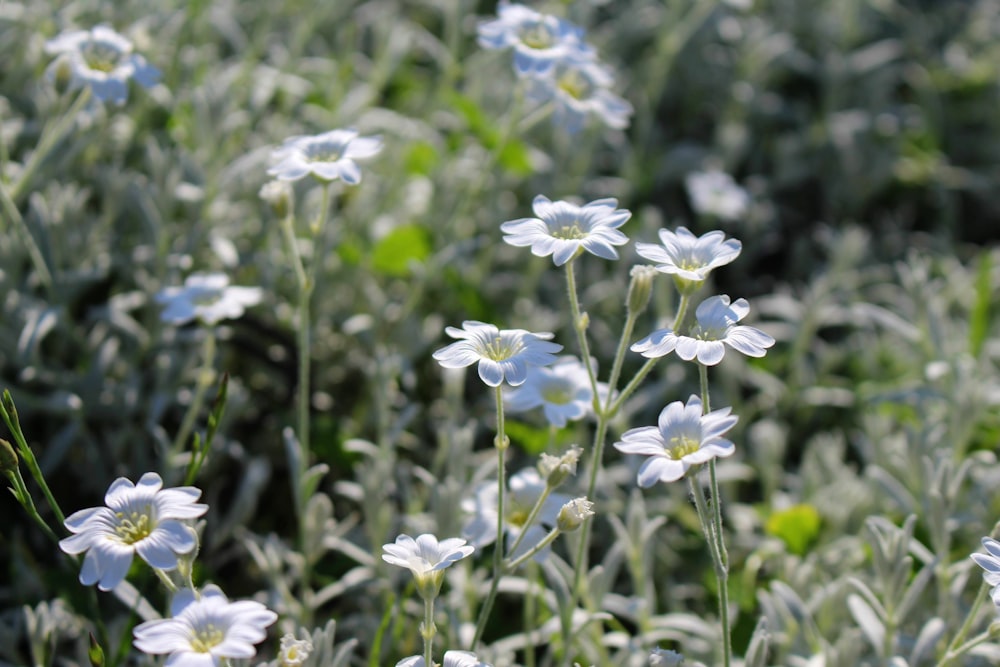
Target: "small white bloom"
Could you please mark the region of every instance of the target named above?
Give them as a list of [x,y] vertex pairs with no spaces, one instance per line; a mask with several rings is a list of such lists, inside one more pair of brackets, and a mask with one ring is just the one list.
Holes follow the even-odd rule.
[[111,590],[125,578],[135,553],[151,566],[165,571],[177,568],[178,557],[192,552],[198,543],[194,530],[182,522],[200,517],[207,511],[207,505],[196,503],[202,492],[193,486],[162,489],[162,480],[158,474],[149,471],[141,477],[137,485],[122,476],[112,483],[105,496],[106,506],[80,510],[66,518],[65,526],[73,535],[60,541],[59,546],[64,552],[75,555],[86,552],[79,579],[83,585],[97,584],[101,590]]
[[466,539],[450,538],[439,541],[434,535],[425,533],[420,535],[415,539],[405,534],[401,534],[396,538],[395,543],[382,545],[384,551],[382,558],[385,562],[408,569],[412,572],[419,592],[424,599],[435,597],[440,589],[443,579],[444,570],[456,562],[472,554],[475,550],[474,546],[466,545]]
[[668,482],[679,480],[692,465],[704,463],[716,457],[726,457],[732,454],[735,448],[732,442],[721,437],[738,422],[738,417],[730,415],[731,408],[727,407],[703,415],[703,406],[699,396],[691,395],[686,404],[679,401],[670,402],[660,413],[657,426],[642,427],[631,429],[623,434],[621,441],[614,443],[615,448],[624,453],[650,456],[639,469],[637,480],[640,487],[647,488],[659,481]]
[[257,655],[254,645],[266,639],[266,628],[277,620],[277,614],[260,603],[253,601],[230,602],[218,586],[208,585],[199,594],[190,589],[182,589],[176,593],[171,604],[171,618],[148,621],[137,626],[133,631],[135,647],[148,654],[170,654],[165,664],[169,667],[217,667],[228,663],[228,659],[247,659]]
[[[512,544],[521,533],[525,532],[516,552],[506,555],[511,558],[516,558],[524,554],[543,539],[548,531],[542,526],[555,527],[560,508],[571,499],[568,495],[552,492],[544,502],[532,526],[524,525],[532,509],[546,489],[546,482],[535,468],[526,468],[508,478],[508,492],[505,496],[504,523],[507,543]],[[495,542],[498,522],[498,491],[496,482],[485,482],[477,487],[473,497],[464,499],[461,504],[462,510],[473,515],[463,528],[463,535],[479,549]],[[549,550],[543,549],[534,558],[540,561],[547,556]]]
[[294,635],[288,633],[283,636],[280,641],[280,649],[278,657],[278,664],[282,667],[300,667],[313,650],[313,644],[308,638],[300,639],[296,639]]
[[157,302],[166,305],[160,316],[162,320],[171,324],[180,325],[197,318],[209,325],[213,325],[224,319],[233,319],[242,316],[245,308],[260,303],[262,296],[262,289],[254,287],[229,286],[229,277],[220,273],[193,274],[186,279],[183,287],[166,287],[155,296]]
[[557,525],[562,532],[572,532],[581,526],[586,519],[595,514],[593,510],[593,503],[584,497],[580,497],[571,500],[563,505],[557,517]]
[[538,218],[524,218],[503,222],[500,228],[505,234],[504,241],[512,246],[521,247],[530,246],[532,254],[541,257],[552,255],[555,266],[561,266],[584,250],[605,259],[616,260],[618,255],[614,247],[624,245],[629,239],[617,229],[631,218],[630,211],[616,208],[618,201],[613,198],[599,199],[582,206],[563,201],[553,202],[543,195],[537,195],[533,202],[533,209]]
[[[577,420],[593,413],[593,393],[586,367],[575,356],[561,356],[550,366],[533,366],[528,369],[526,381],[522,385],[505,391],[504,403],[511,412],[522,412],[542,406],[546,420],[552,425],[561,428],[569,421]],[[603,400],[607,393],[607,384],[598,383],[599,400]]]
[[731,304],[728,295],[716,295],[703,301],[696,310],[696,322],[688,335],[679,335],[670,329],[658,330],[632,345],[630,349],[648,358],[662,357],[674,350],[681,359],[690,361],[696,358],[702,365],[716,365],[723,359],[726,345],[750,357],[764,357],[767,349],[774,345],[775,339],[757,328],[736,324],[749,313],[749,303],[741,298]]
[[500,330],[496,326],[476,321],[464,321],[461,329],[446,327],[447,334],[458,341],[434,352],[432,356],[444,368],[462,368],[478,362],[478,375],[488,386],[496,387],[506,380],[512,387],[526,382],[528,367],[549,365],[556,360],[554,354],[562,349],[561,345],[549,341],[554,335],[547,332],[532,333],[521,329],[510,329]]
[[552,69],[543,74],[532,77],[527,92],[528,97],[541,104],[552,102],[554,106],[553,122],[564,128],[572,135],[584,127],[588,117],[592,114],[609,127],[615,129],[624,129],[628,127],[634,109],[629,102],[611,91],[614,80],[609,68],[592,59],[569,58],[558,61]]
[[377,136],[361,137],[354,129],[338,129],[312,136],[296,136],[286,139],[282,146],[271,154],[275,164],[266,172],[281,181],[296,181],[310,174],[322,182],[329,182],[339,178],[352,186],[361,182],[362,174],[355,160],[372,157],[380,152],[383,146],[381,138]]
[[133,42],[106,26],[100,25],[88,30],[68,30],[45,43],[46,53],[59,55],[47,69],[47,77],[55,78],[60,67],[68,65],[71,78],[69,84],[70,89],[89,87],[94,97],[102,101],[110,101],[120,105],[126,101],[128,94],[128,81],[133,78],[146,89],[156,84],[161,73],[140,55],[133,53]]
[[638,242],[635,245],[637,254],[646,259],[656,263],[656,271],[673,275],[681,280],[699,284],[705,280],[713,269],[730,263],[738,257],[743,246],[738,239],[725,239],[725,233],[718,230],[712,231],[697,237],[685,227],[681,226],[674,232],[662,229],[658,232],[662,245]]
[[549,70],[556,62],[571,56],[587,58],[593,56],[595,50],[584,42],[584,31],[569,22],[554,16],[540,13],[521,4],[502,2],[497,7],[498,18],[478,25],[478,42],[483,48],[494,49],[514,48],[514,63],[516,72],[521,76],[538,74]]
[[542,453],[536,466],[539,473],[550,488],[556,488],[570,476],[576,474],[578,462],[583,450],[578,445],[572,445],[563,456],[553,456],[546,453]]
[[[480,661],[476,655],[467,651],[450,650],[445,652],[442,665],[441,667],[493,667],[487,663]],[[425,667],[426,663],[423,656],[411,656],[402,660],[397,663],[396,667]]]
[[728,221],[737,220],[745,215],[750,203],[749,196],[744,188],[738,185],[729,174],[718,170],[710,170],[702,172],[691,172],[685,179],[685,185],[693,207],[698,214],[711,216]]
[[974,553],[970,556],[984,571],[983,577],[986,584],[991,587],[991,597],[996,607],[1000,610],[1000,542],[988,537],[982,537],[982,544],[988,554]]
[[648,664],[652,667],[678,667],[684,663],[683,655],[675,651],[657,648],[652,648],[649,658]]

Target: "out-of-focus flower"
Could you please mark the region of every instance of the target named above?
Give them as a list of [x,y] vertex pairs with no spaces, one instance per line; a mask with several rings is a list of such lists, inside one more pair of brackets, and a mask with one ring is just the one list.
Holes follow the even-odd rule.
[[[476,655],[467,651],[450,650],[445,652],[441,667],[493,667],[487,663],[480,661]],[[402,660],[397,663],[396,667],[426,667],[426,663],[423,656],[411,656]]]
[[485,49],[500,49],[513,47],[515,71],[521,76],[538,74],[548,71],[555,63],[568,57],[589,58],[594,56],[593,48],[585,43],[583,29],[555,16],[540,13],[521,4],[501,2],[497,9],[498,18],[478,25],[478,43]]
[[646,259],[656,263],[656,270],[673,276],[680,281],[681,286],[689,285],[693,287],[699,286],[705,281],[712,270],[735,260],[741,252],[742,244],[738,239],[725,239],[725,233],[718,230],[712,231],[697,237],[684,226],[679,226],[675,233],[665,229],[658,231],[662,245],[639,242],[635,244],[637,254]]
[[144,57],[133,52],[133,45],[131,41],[107,26],[100,25],[88,30],[76,30],[66,31],[45,43],[45,52],[58,56],[47,68],[47,76],[54,80],[69,73],[68,90],[89,87],[95,98],[120,105],[126,101],[128,96],[128,80],[133,79],[145,88],[156,85],[160,76],[159,70],[148,63]]
[[218,586],[208,585],[199,594],[189,588],[182,589],[176,593],[171,604],[171,618],[148,621],[137,626],[133,631],[135,647],[148,654],[170,654],[165,664],[172,667],[217,667],[228,664],[228,659],[249,659],[257,654],[254,645],[266,639],[266,628],[277,620],[277,614],[260,603],[253,601],[230,602]]
[[670,402],[660,413],[657,426],[642,427],[631,429],[623,434],[621,441],[614,443],[614,447],[623,453],[650,456],[639,469],[637,479],[639,486],[645,488],[650,487],[658,481],[669,482],[681,479],[692,465],[702,464],[716,457],[727,457],[735,451],[734,443],[721,437],[738,422],[738,418],[730,414],[731,408],[727,407],[704,414],[702,402],[698,396],[691,395],[686,404],[679,401]]
[[[527,378],[523,384],[504,393],[504,403],[511,412],[522,412],[542,406],[546,420],[552,425],[561,428],[569,421],[577,420],[593,413],[593,393],[586,367],[575,356],[562,356],[551,367],[533,366],[528,369]],[[607,385],[599,382],[598,389],[601,401],[607,395]]]
[[157,302],[166,306],[161,313],[161,320],[178,326],[197,318],[209,325],[214,325],[224,319],[234,319],[242,316],[246,307],[258,304],[262,297],[262,289],[254,287],[229,286],[229,277],[222,273],[200,274],[189,275],[182,287],[166,287],[155,296]]
[[648,664],[652,667],[678,667],[684,663],[684,656],[676,651],[661,649],[657,647],[651,650]]
[[729,174],[718,170],[710,170],[701,172],[692,172],[685,177],[685,184],[693,209],[700,215],[706,215],[729,221],[737,220],[745,215],[750,203],[749,196],[744,188],[738,185]]
[[576,474],[577,465],[582,452],[582,448],[574,444],[563,456],[553,456],[545,453],[541,454],[537,466],[538,472],[550,488],[556,488],[570,476]]
[[[543,503],[535,522],[529,526],[524,526],[533,507],[546,489],[546,482],[535,468],[527,468],[511,476],[508,481],[508,492],[505,496],[504,519],[506,539],[511,544],[525,531],[517,550],[507,556],[515,559],[528,551],[546,536],[547,531],[543,526],[554,527],[561,507],[572,498],[564,494],[551,493]],[[461,508],[472,516],[463,528],[463,535],[479,549],[495,542],[498,522],[498,491],[496,482],[488,482],[480,485],[472,497],[462,500]],[[534,558],[540,561],[547,556],[549,550],[543,549]]]
[[281,181],[296,181],[310,174],[323,183],[339,179],[351,185],[360,183],[362,174],[355,160],[372,157],[381,151],[383,144],[380,136],[362,137],[354,129],[337,129],[325,133],[309,136],[296,136],[286,139],[282,146],[271,154],[275,164],[266,172]]
[[987,554],[975,553],[971,554],[971,558],[984,570],[983,576],[986,584],[991,587],[990,595],[995,606],[1000,610],[1000,542],[988,537],[982,537],[982,544],[988,553]]
[[496,326],[476,321],[464,321],[461,329],[446,327],[447,334],[458,341],[434,352],[433,357],[444,368],[462,368],[478,362],[478,375],[488,386],[496,387],[506,380],[512,386],[523,384],[527,378],[527,371],[530,366],[545,366],[557,360],[554,354],[562,349],[561,345],[549,341],[554,335],[547,332],[532,333],[521,329],[500,330]]
[[293,188],[289,181],[271,180],[264,184],[259,191],[259,196],[271,209],[278,218],[284,218],[291,213],[293,201]]
[[526,93],[530,98],[540,103],[552,102],[554,106],[553,121],[573,135],[583,128],[589,115],[594,115],[604,124],[614,129],[624,129],[628,127],[634,109],[629,102],[611,91],[615,79],[606,66],[594,60],[575,58],[558,60],[553,67],[543,74],[532,77]]
[[629,239],[617,229],[630,219],[631,211],[617,208],[618,201],[613,198],[599,199],[580,206],[564,201],[552,201],[543,195],[537,195],[533,201],[533,209],[538,218],[522,218],[502,223],[500,229],[505,233],[504,242],[517,247],[530,247],[532,254],[541,257],[552,255],[555,266],[561,266],[584,250],[605,259],[619,259],[614,246],[624,245]]
[[296,639],[294,635],[288,633],[283,636],[280,641],[280,649],[278,657],[278,664],[282,667],[300,667],[313,650],[313,643],[308,639]]
[[158,474],[149,471],[141,477],[137,485],[122,476],[112,483],[105,496],[106,506],[79,510],[66,518],[65,526],[73,535],[60,541],[59,546],[64,552],[75,555],[86,552],[79,578],[83,585],[97,584],[101,590],[111,590],[125,578],[135,553],[152,567],[167,571],[176,569],[179,557],[191,553],[197,545],[197,537],[193,529],[182,522],[200,517],[207,511],[207,505],[196,503],[202,492],[193,486],[162,489],[162,480]]
[[632,345],[630,349],[648,358],[662,357],[674,350],[681,359],[688,361],[695,359],[703,365],[716,365],[723,359],[726,345],[750,357],[764,357],[767,349],[774,345],[775,339],[757,328],[736,324],[749,313],[749,303],[741,298],[731,304],[728,295],[716,295],[704,300],[696,310],[696,322],[688,335],[678,335],[671,329],[658,330]]
[[408,569],[412,572],[421,596],[425,598],[436,596],[443,581],[444,570],[456,562],[472,554],[476,550],[474,546],[466,545],[466,539],[450,538],[439,541],[434,535],[425,533],[420,535],[415,539],[405,534],[401,534],[396,538],[395,543],[382,545],[384,552],[382,557],[385,562]]

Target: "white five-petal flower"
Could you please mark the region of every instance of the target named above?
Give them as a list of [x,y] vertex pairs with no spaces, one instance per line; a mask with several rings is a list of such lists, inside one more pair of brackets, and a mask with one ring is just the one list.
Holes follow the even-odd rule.
[[[546,489],[546,482],[535,468],[526,468],[508,478],[508,492],[505,496],[504,520],[506,539],[511,544],[524,532],[517,550],[506,556],[516,558],[528,551],[542,540],[548,532],[543,526],[551,527],[555,526],[561,507],[572,498],[562,493],[551,493],[544,502],[536,518],[537,523],[524,526],[533,507]],[[461,509],[471,515],[462,532],[476,548],[482,548],[496,541],[498,518],[498,491],[496,482],[486,482],[478,486],[472,497],[462,500]],[[543,549],[534,558],[540,562],[548,555],[547,549]]]
[[700,215],[706,215],[728,221],[736,220],[744,216],[749,206],[750,200],[746,190],[737,184],[729,174],[715,169],[706,171],[689,173],[685,179],[685,184],[694,210]]
[[262,289],[255,287],[230,286],[228,276],[220,273],[203,274],[197,273],[189,276],[182,287],[166,287],[155,296],[157,302],[166,305],[160,316],[162,320],[171,324],[180,325],[197,318],[209,325],[213,325],[224,319],[233,319],[242,316],[246,307],[258,304],[262,297]]
[[655,269],[663,273],[672,275],[681,280],[700,285],[713,269],[730,263],[738,257],[743,246],[738,239],[725,239],[725,233],[718,230],[712,231],[697,237],[685,227],[681,226],[674,232],[664,229],[659,230],[659,235],[662,245],[639,242],[635,244],[637,254],[646,259],[656,263]]
[[189,588],[182,589],[175,594],[171,604],[171,618],[147,621],[137,626],[133,631],[135,647],[148,654],[169,654],[166,667],[217,667],[228,663],[228,659],[248,659],[257,654],[254,645],[266,639],[266,628],[277,620],[277,614],[262,604],[254,601],[230,602],[218,586],[208,585],[199,594]]
[[426,533],[420,535],[415,539],[405,534],[398,535],[394,543],[383,545],[383,560],[390,564],[409,569],[413,575],[419,594],[426,600],[436,597],[443,582],[444,571],[454,563],[472,554],[475,550],[474,546],[466,545],[466,539],[450,538],[439,541],[434,535]]
[[727,407],[703,414],[703,406],[699,396],[691,395],[686,404],[679,401],[670,402],[660,413],[657,426],[642,427],[631,429],[623,434],[621,441],[614,443],[615,448],[624,453],[650,456],[639,469],[637,480],[640,487],[647,488],[659,481],[668,482],[679,480],[692,465],[702,464],[716,457],[726,457],[734,453],[734,443],[721,437],[738,422],[738,418],[730,414],[731,408]]
[[312,136],[296,136],[286,139],[281,148],[274,151],[271,158],[275,163],[266,173],[281,181],[296,181],[310,174],[320,181],[327,182],[339,179],[352,186],[361,182],[362,174],[355,160],[373,157],[381,151],[383,144],[379,136],[361,137],[354,129],[338,129]]
[[565,58],[560,60],[547,72],[531,78],[527,93],[532,100],[541,103],[552,102],[554,106],[553,122],[557,125],[563,127],[572,135],[583,128],[589,115],[593,114],[609,127],[616,129],[624,129],[628,127],[634,109],[629,102],[611,91],[615,79],[606,66],[592,59]]
[[128,94],[128,80],[133,79],[144,87],[151,87],[159,81],[160,72],[140,55],[133,53],[133,42],[106,26],[100,25],[88,30],[74,30],[65,32],[46,42],[45,49],[47,53],[60,55],[47,67],[47,75],[51,80],[60,75],[60,68],[68,66],[70,75],[69,89],[89,87],[96,99],[122,104],[126,101]]
[[983,576],[986,584],[991,587],[990,594],[995,606],[1000,610],[1000,542],[988,537],[982,537],[982,544],[988,553],[987,554],[975,553],[971,554],[971,558],[984,570]]
[[[450,650],[445,652],[441,667],[493,667],[487,663],[480,661],[475,654],[467,651]],[[426,662],[423,656],[411,656],[402,660],[397,663],[396,667],[426,667]]]
[[483,48],[492,49],[514,48],[514,63],[516,72],[521,76],[538,74],[547,71],[557,62],[567,57],[579,57],[590,58],[594,56],[593,48],[584,42],[584,31],[569,22],[554,16],[540,13],[521,4],[502,2],[497,7],[498,18],[478,25],[478,42]]
[[[553,365],[545,367],[541,366],[529,367],[526,381],[520,386],[507,390],[504,395],[504,403],[510,412],[523,412],[542,406],[546,420],[552,425],[561,428],[569,421],[577,420],[593,413],[593,393],[586,367],[575,356],[560,356]],[[598,383],[599,400],[603,400],[607,394],[607,384]]]
[[488,386],[496,387],[506,380],[512,386],[523,384],[527,378],[527,371],[530,366],[545,366],[557,360],[554,354],[562,349],[561,345],[549,341],[554,335],[547,332],[532,333],[521,329],[498,329],[495,325],[474,321],[464,321],[461,329],[446,326],[446,334],[459,340],[433,353],[433,358],[446,368],[462,368],[478,362],[478,375]]
[[669,328],[656,331],[632,345],[630,349],[648,358],[662,357],[674,350],[681,359],[688,361],[695,359],[705,366],[718,364],[724,357],[726,345],[748,356],[763,357],[767,349],[774,345],[775,339],[757,328],[736,324],[749,313],[749,303],[741,298],[731,304],[728,295],[716,295],[704,300],[696,310],[696,322],[688,335],[679,335]]
[[193,529],[183,522],[201,517],[207,510],[207,505],[196,503],[202,492],[193,486],[162,489],[162,479],[155,472],[147,472],[136,485],[123,476],[112,483],[105,496],[106,506],[86,509],[75,512],[66,519],[65,526],[73,535],[60,541],[59,546],[64,552],[75,555],[86,552],[79,578],[83,585],[97,584],[101,590],[111,590],[125,578],[135,553],[151,566],[165,571],[177,568],[178,557],[191,553],[197,545],[197,537]]
[[614,247],[624,245],[629,240],[618,228],[630,219],[632,213],[625,209],[617,209],[617,200],[613,198],[600,199],[581,206],[564,201],[552,201],[543,195],[537,195],[533,201],[533,209],[538,218],[524,218],[503,222],[500,228],[505,234],[504,242],[519,247],[530,246],[532,254],[541,257],[552,255],[555,265],[561,266],[584,250],[605,259],[616,260],[618,255]]

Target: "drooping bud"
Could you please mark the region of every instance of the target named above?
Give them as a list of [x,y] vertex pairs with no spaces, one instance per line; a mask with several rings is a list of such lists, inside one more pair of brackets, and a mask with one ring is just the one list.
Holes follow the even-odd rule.
[[575,475],[578,461],[582,453],[582,448],[574,444],[566,453],[558,457],[542,453],[540,457],[537,467],[542,478],[546,480],[546,484],[551,490],[562,484],[570,475]]
[[10,442],[0,438],[0,472],[9,477],[17,471],[19,462],[18,456]]
[[593,510],[593,503],[583,497],[572,500],[563,505],[557,517],[557,526],[561,532],[571,532],[579,528],[586,519],[595,514]]

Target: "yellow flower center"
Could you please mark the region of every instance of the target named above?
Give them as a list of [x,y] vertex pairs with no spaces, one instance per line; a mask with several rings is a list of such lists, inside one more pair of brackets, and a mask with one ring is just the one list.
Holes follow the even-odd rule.
[[695,452],[700,448],[700,441],[687,435],[673,436],[669,442],[669,446],[664,449],[669,459],[680,460],[685,456]]
[[85,61],[90,69],[107,73],[114,71],[121,59],[121,53],[117,50],[105,44],[97,43],[90,43],[83,51]]
[[514,341],[513,344],[509,341],[505,341],[502,336],[496,336],[493,341],[485,345],[484,356],[494,361],[502,361],[511,358],[523,349],[523,344],[519,341]]
[[520,508],[514,509],[507,512],[507,522],[514,526],[523,527],[528,517],[529,512]]
[[206,306],[213,305],[221,300],[222,296],[222,290],[206,289],[197,292],[191,300],[195,305],[202,306]]
[[335,162],[340,159],[343,155],[345,147],[340,142],[325,142],[321,143],[308,144],[304,151],[307,161],[312,162]]
[[564,405],[570,403],[573,397],[573,394],[568,387],[562,384],[553,383],[546,386],[540,392],[543,399],[548,403],[559,405]]
[[575,99],[579,100],[583,100],[589,97],[592,91],[593,87],[590,81],[579,71],[575,69],[568,69],[559,75],[556,81],[558,88]]
[[550,48],[554,43],[553,35],[550,29],[541,22],[536,22],[523,26],[520,33],[521,42],[526,46],[533,49],[540,50]]
[[195,652],[204,653],[208,653],[210,649],[216,646],[222,642],[225,636],[224,631],[210,623],[196,632],[195,636],[191,638],[191,647]]
[[557,228],[551,230],[551,235],[555,238],[566,240],[579,240],[587,238],[588,234],[582,227],[579,220],[575,220],[570,224],[564,224]]
[[155,526],[150,516],[150,509],[148,506],[141,511],[133,511],[127,515],[123,512],[117,512],[116,516],[118,523],[115,527],[115,532],[124,544],[131,545],[144,539],[149,536]]

